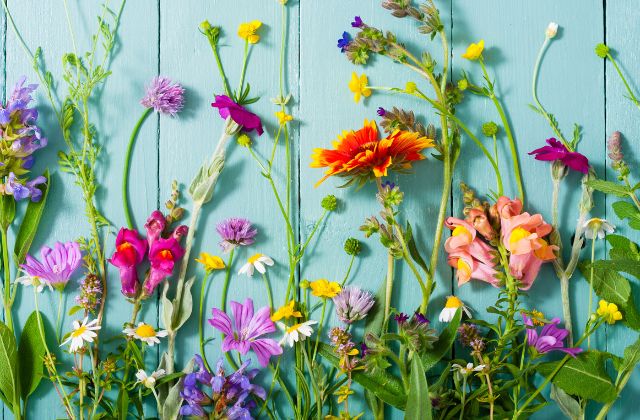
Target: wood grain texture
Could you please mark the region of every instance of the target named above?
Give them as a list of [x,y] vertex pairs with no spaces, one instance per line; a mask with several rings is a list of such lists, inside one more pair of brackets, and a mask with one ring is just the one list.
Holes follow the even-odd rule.
[[[152,116],[145,123],[138,138],[131,171],[131,193],[136,223],[141,226],[146,216],[169,197],[171,180],[177,179],[185,189],[185,208],[189,208],[186,190],[198,166],[212,153],[223,123],[209,103],[222,88],[210,47],[197,27],[204,19],[223,27],[221,54],[233,89],[237,85],[242,56],[242,42],[236,35],[237,24],[257,18],[264,23],[261,42],[252,48],[247,79],[261,100],[251,107],[266,123],[265,135],[253,139],[258,155],[268,155],[277,125],[269,98],[277,95],[281,15],[278,1],[234,0],[135,0],[127,3],[119,32],[120,45],[113,59],[113,73],[104,90],[97,122],[105,148],[99,174],[104,188],[98,195],[99,204],[116,228],[124,222],[120,201],[120,172],[129,135],[143,108],[138,104],[145,85],[156,73],[177,80],[187,88],[186,109],[176,118]],[[584,136],[579,150],[588,156],[599,176],[614,176],[607,168],[605,137],[613,130],[623,131],[628,158],[637,169],[640,112],[624,98],[624,88],[611,67],[593,54],[593,46],[607,40],[628,77],[637,77],[640,61],[635,49],[640,35],[640,13],[632,0],[611,2],[571,0],[530,2],[461,0],[454,2],[438,1],[451,40],[452,75],[456,80],[464,69],[479,83],[480,67],[459,58],[469,42],[485,39],[486,61],[515,133],[527,197],[527,209],[550,218],[551,186],[549,166],[526,155],[553,134],[542,118],[530,110],[532,68],[549,20],[563,27],[547,52],[539,80],[539,98],[558,119],[564,132],[570,133],[574,122],[582,125]],[[295,230],[304,242],[322,211],[319,203],[326,194],[335,194],[342,203],[323,225],[300,268],[300,279],[342,279],[349,260],[342,247],[350,235],[363,241],[364,251],[356,261],[350,282],[375,292],[383,282],[387,257],[376,239],[366,240],[357,229],[365,218],[378,212],[373,185],[360,190],[336,189],[340,182],[332,179],[313,189],[322,172],[308,167],[313,147],[328,147],[341,131],[361,127],[364,118],[374,119],[377,106],[413,109],[424,124],[437,118],[424,104],[403,96],[376,94],[356,105],[347,87],[352,72],[367,73],[371,85],[402,87],[408,79],[425,86],[417,76],[379,56],[366,68],[352,66],[334,45],[355,14],[371,25],[394,31],[414,52],[430,44],[411,22],[391,17],[376,1],[288,1],[289,34],[286,67],[286,92],[293,93],[292,160],[287,163],[279,146],[275,180],[283,193],[285,168],[290,164],[294,175],[292,205],[295,210]],[[213,198],[201,218],[193,258],[201,251],[219,254],[215,223],[235,215],[251,219],[260,231],[255,245],[236,254],[234,274],[253,252],[266,253],[277,262],[269,275],[277,305],[282,303],[287,277],[286,231],[267,182],[244,149],[230,144],[226,166]],[[44,244],[72,239],[86,233],[82,199],[68,176],[58,171],[55,152],[64,147],[45,95],[38,91],[42,125],[50,141],[47,150],[39,152],[35,173],[49,166],[55,179],[45,220],[33,250]],[[9,0],[9,8],[30,47],[42,46],[48,69],[59,75],[61,54],[72,50],[61,1]],[[442,164],[433,158],[416,165],[413,174],[392,177],[407,195],[400,218],[412,221],[419,245],[429,254],[442,181]],[[486,316],[485,307],[495,300],[496,290],[479,283],[458,288],[441,252],[435,292],[428,316],[435,320],[446,295],[459,294],[481,318]],[[450,214],[459,215],[462,205],[457,185],[462,180],[481,192],[496,188],[491,170],[469,139],[463,137],[463,150],[453,183]],[[7,45],[1,81],[6,93],[23,73],[35,80],[31,66],[0,13],[0,45]],[[561,316],[559,285],[550,267],[545,267],[525,302],[550,316]],[[580,178],[572,173],[562,184],[561,230],[566,244],[574,230]],[[71,0],[72,22],[81,50],[94,30],[99,3]],[[116,270],[110,270],[107,336],[117,332],[131,311],[120,293]],[[61,418],[64,412],[50,386],[44,381],[30,401],[30,418]],[[490,101],[472,97],[459,113],[479,135],[482,122],[500,120]],[[419,305],[418,288],[408,270],[398,270],[393,302],[408,312]],[[229,298],[238,301],[250,295],[259,307],[267,303],[261,279],[233,275]],[[619,354],[638,335],[616,325],[594,339],[598,346]],[[586,318],[588,287],[578,273],[570,285],[576,330],[579,334]],[[179,366],[199,350],[196,315],[180,332],[177,351]],[[632,418],[635,412],[633,397],[640,389],[637,371],[609,418]],[[223,276],[217,273],[211,280],[206,303],[206,318],[219,305]],[[625,235],[631,232],[605,206],[603,195],[597,194],[594,216],[611,218]],[[19,295],[17,321],[22,325],[33,308],[31,294]],[[153,299],[146,302],[142,320],[158,324],[158,303]],[[506,194],[514,196],[517,190],[508,165],[501,164]],[[44,311],[51,324],[55,321],[55,301],[44,299]],[[207,346],[209,361],[220,357],[218,339]],[[199,299],[201,269],[195,268],[194,300]],[[537,416],[559,418],[560,413],[552,408]],[[508,159],[505,136],[501,136],[500,155]],[[148,355],[150,366],[157,362],[158,353]],[[72,293],[68,294],[67,307],[72,306]],[[431,49],[439,62],[441,51]]]

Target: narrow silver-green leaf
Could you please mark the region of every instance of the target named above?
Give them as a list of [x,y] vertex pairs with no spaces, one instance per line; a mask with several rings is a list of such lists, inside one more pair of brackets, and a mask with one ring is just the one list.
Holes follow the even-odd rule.
[[555,401],[562,412],[568,419],[573,420],[579,420],[583,419],[582,409],[579,403],[572,397],[560,388],[553,384],[552,383],[550,397]]
[[42,190],[42,196],[39,202],[29,202],[26,211],[19,228],[14,247],[14,263],[17,265],[23,263],[37,232],[45,207],[49,191],[51,187],[51,178],[46,170],[43,176],[48,179]]
[[409,382],[409,389],[404,419],[407,420],[432,420],[431,401],[429,394],[428,385],[425,372],[421,361],[416,355],[411,362],[411,368]]

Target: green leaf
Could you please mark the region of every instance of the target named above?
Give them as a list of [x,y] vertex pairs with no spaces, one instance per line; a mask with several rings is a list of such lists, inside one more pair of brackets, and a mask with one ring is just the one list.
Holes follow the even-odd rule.
[[629,327],[635,330],[640,330],[640,314],[636,308],[634,301],[633,293],[631,294],[628,301],[626,305],[621,308],[623,313],[623,322]]
[[[407,403],[407,397],[406,392],[401,380],[390,372],[381,370],[374,372],[367,372],[359,371],[353,373],[352,378],[366,389],[372,392],[379,398],[388,404],[400,409],[403,411]],[[339,367],[339,360],[334,353],[331,346],[320,342],[318,350],[319,354],[329,363],[335,367]]]
[[[164,400],[160,417],[165,420],[176,420],[179,415],[179,411],[183,400],[179,393],[183,387],[184,377],[181,377],[170,389],[166,399]],[[185,367],[183,371],[186,374],[193,371],[194,359],[191,359],[189,363]]]
[[[628,280],[606,264],[608,261],[596,261],[593,265],[593,273],[592,286],[597,295],[603,299],[621,306],[625,306],[629,298],[631,290],[630,285]],[[579,267],[587,282],[591,276],[591,263],[587,261],[583,261]]]
[[37,187],[42,189],[42,196],[40,201],[36,202],[29,202],[26,211],[19,228],[15,241],[14,252],[15,258],[14,263],[18,265],[23,263],[37,232],[44,210],[51,184],[51,179],[48,171],[45,171],[44,176],[47,180],[45,185]]
[[404,417],[405,420],[432,420],[431,403],[426,376],[421,360],[415,354],[411,362],[411,368],[409,382],[409,392],[408,392],[406,409]]
[[411,258],[427,272],[429,271],[428,268],[417,247],[410,223],[407,221],[406,231],[407,241],[407,245]]
[[183,294],[180,303],[179,307],[176,307],[177,302],[174,299],[173,304],[173,308],[177,309],[177,314],[174,314],[174,318],[172,328],[173,331],[176,331],[181,328],[184,323],[188,320],[192,313],[193,302],[191,290],[193,284],[195,280],[195,276],[190,277],[184,284]]
[[630,259],[636,261],[640,261],[640,253],[638,249],[638,245],[624,236],[612,234],[606,235],[606,239],[612,247],[609,254],[611,259]]
[[630,189],[624,185],[617,184],[613,182],[599,179],[594,179],[587,182],[587,186],[595,190],[597,190],[606,194],[613,195],[620,197],[629,197]]
[[[578,355],[576,358],[570,358],[558,372],[552,380],[554,384],[563,390],[568,394],[594,400],[601,403],[607,403],[616,399],[617,393],[614,385],[605,370],[605,361],[608,357],[605,353],[597,351],[588,351]],[[538,365],[538,372],[547,378],[560,362],[549,362]]]
[[628,223],[631,228],[636,230],[640,230],[640,210],[637,209],[635,205],[629,202],[623,201],[617,201],[619,202],[613,203],[612,207],[617,215],[620,219],[628,219]]
[[640,336],[634,343],[625,348],[622,361],[618,370],[619,372],[623,372],[632,371],[639,362],[640,364]]
[[117,411],[119,420],[125,420],[128,418],[129,396],[127,391],[122,387],[118,395],[117,402],[117,407],[118,407]]
[[15,337],[13,333],[4,323],[0,322],[0,390],[8,401],[16,401],[15,394],[17,386],[16,379],[17,353]]
[[16,204],[13,195],[5,194],[0,195],[0,227],[5,231],[7,231],[9,227],[13,222],[15,218],[15,210]]
[[572,397],[560,388],[553,384],[552,383],[550,397],[555,401],[556,401],[560,409],[567,418],[571,420],[579,420],[583,419],[582,409],[579,403]]
[[38,314],[35,310],[28,318],[22,330],[19,343],[18,350],[20,357],[19,369],[22,398],[25,402],[38,386],[43,376],[43,362],[46,351],[45,345],[42,340],[38,323]]
[[432,348],[427,351],[422,357],[423,368],[427,372],[432,368],[449,352],[452,347],[457,334],[457,330],[461,321],[462,315],[462,310],[458,309],[455,316],[442,332]]
[[375,303],[373,307],[370,311],[366,319],[365,324],[364,335],[371,333],[379,336],[382,332],[383,326],[385,321],[384,316],[384,303],[386,299],[386,277],[385,277],[375,297]]

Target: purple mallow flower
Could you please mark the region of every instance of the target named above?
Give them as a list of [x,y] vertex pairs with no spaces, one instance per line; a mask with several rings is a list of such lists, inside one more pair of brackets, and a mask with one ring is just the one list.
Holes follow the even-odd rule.
[[338,295],[333,298],[333,300],[338,318],[343,322],[349,324],[361,320],[366,317],[368,313],[374,305],[374,299],[371,294],[356,287],[345,287]]
[[535,155],[535,160],[548,161],[554,161],[558,160],[568,167],[576,171],[586,174],[589,170],[589,163],[587,158],[580,153],[568,150],[566,146],[554,138],[550,138],[546,140],[548,145],[534,150],[528,154],[531,155]]
[[253,244],[255,241],[255,236],[257,235],[257,231],[248,219],[240,218],[230,218],[221,222],[216,226],[216,230],[223,240],[219,244],[224,252],[228,252],[238,246],[245,246]]
[[270,317],[270,309],[267,305],[254,314],[253,299],[247,298],[243,304],[234,301],[230,302],[234,320],[229,317],[226,313],[217,308],[213,308],[213,318],[209,320],[210,324],[225,335],[221,348],[224,353],[234,349],[242,355],[247,354],[250,349],[256,353],[259,363],[263,366],[267,365],[271,356],[282,354],[283,350],[274,339],[262,338],[265,334],[273,333],[276,328]]
[[142,98],[141,103],[145,108],[153,108],[156,112],[174,116],[183,108],[184,102],[184,89],[179,83],[173,83],[170,79],[159,76],[153,79],[151,83],[147,88],[145,96]]
[[546,324],[539,333],[535,328],[532,319],[523,313],[522,317],[527,330],[526,335],[527,344],[535,349],[539,353],[543,354],[552,351],[562,351],[574,357],[583,351],[581,348],[570,348],[564,347],[564,340],[568,335],[568,330],[557,327],[561,319],[553,318],[550,323]]
[[354,28],[361,28],[364,24],[360,16],[355,16],[353,22],[351,22],[351,26]]
[[343,32],[342,36],[337,42],[337,46],[343,53],[347,50],[346,49],[351,41],[351,37],[349,33],[345,31],[346,32]]
[[243,131],[249,132],[255,129],[259,136],[263,134],[263,129],[261,120],[257,115],[252,113],[242,106],[233,101],[231,98],[225,95],[215,95],[215,101],[211,104],[213,108],[218,108],[221,118],[226,119],[230,118],[237,124],[242,127]]
[[73,242],[63,243],[57,242],[53,249],[49,247],[45,246],[41,248],[41,261],[37,260],[30,255],[26,255],[26,262],[19,267],[31,277],[38,277],[48,282],[50,285],[59,290],[63,290],[70,278],[82,263],[82,256],[78,242]]
[[[254,400],[250,398],[252,395],[263,400],[266,398],[266,392],[263,387],[250,383],[260,371],[256,369],[247,371],[250,360],[245,361],[238,370],[226,377],[222,357],[217,363],[215,373],[208,372],[200,355],[195,355],[194,360],[197,366],[197,371],[188,374],[184,377],[183,388],[180,393],[185,403],[180,410],[180,415],[204,419],[213,418],[223,418],[231,420],[238,419],[251,419],[251,411],[256,405]],[[207,406],[213,406],[213,412],[209,413],[203,408]]]

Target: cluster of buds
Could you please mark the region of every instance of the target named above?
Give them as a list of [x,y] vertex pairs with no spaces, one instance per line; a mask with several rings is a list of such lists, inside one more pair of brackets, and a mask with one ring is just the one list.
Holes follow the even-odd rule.
[[433,2],[427,2],[420,4],[418,8],[412,6],[412,2],[409,0],[386,0],[382,2],[382,7],[390,11],[394,17],[401,18],[410,17],[418,21],[422,24],[418,29],[420,33],[435,36],[435,34],[443,29],[443,25],[439,13],[438,9],[434,6]]
[[624,160],[624,155],[622,151],[621,138],[621,134],[618,130],[612,133],[607,142],[608,156],[611,160],[611,167],[618,172],[618,176],[621,181],[623,179],[631,173],[627,164]]
[[351,63],[358,65],[363,65],[367,64],[371,54],[376,54],[385,55],[398,62],[404,62],[407,58],[404,48],[397,42],[397,38],[393,33],[389,32],[384,33],[382,30],[367,25],[359,19],[356,27],[360,30],[352,41],[349,36],[345,40],[345,44],[341,48]]
[[165,202],[165,206],[168,211],[168,213],[165,218],[166,218],[167,226],[171,226],[172,224],[181,220],[184,214],[184,208],[179,206],[179,202],[180,194],[178,181],[174,180],[171,185],[171,192],[170,199]]
[[465,205],[463,209],[463,213],[465,217],[465,221],[475,228],[477,232],[481,234],[487,241],[491,242],[496,240],[498,236],[498,232],[500,225],[500,219],[498,215],[495,206],[490,206],[488,202],[482,201],[476,197],[474,191],[465,184],[461,182],[460,187],[463,194],[463,202]]
[[89,274],[80,281],[80,292],[78,296],[76,296],[76,303],[87,312],[94,312],[100,303],[103,293],[102,284],[99,277],[94,274]]
[[481,358],[482,353],[486,347],[485,341],[481,336],[479,331],[476,325],[466,323],[461,325],[458,329],[459,340],[461,344],[472,349],[472,355]]
[[436,139],[435,127],[432,125],[425,126],[416,120],[414,112],[395,107],[390,110],[383,109],[377,113],[382,117],[380,124],[386,133],[391,133],[398,130],[420,133],[419,134],[423,137],[431,139]]
[[363,369],[360,366],[359,350],[357,349],[356,345],[352,340],[352,336],[345,328],[339,327],[335,327],[330,330],[329,335],[332,345],[333,343],[335,354],[340,358],[339,367],[343,372],[348,373],[358,369]]
[[395,318],[398,324],[398,334],[401,338],[409,350],[421,354],[433,347],[433,343],[438,340],[438,335],[436,331],[430,327],[430,322],[422,313],[416,312],[411,317],[402,313],[396,315]]

